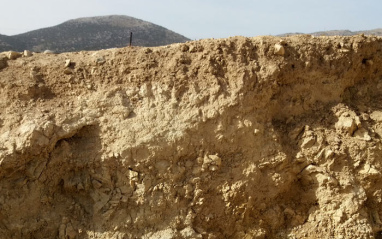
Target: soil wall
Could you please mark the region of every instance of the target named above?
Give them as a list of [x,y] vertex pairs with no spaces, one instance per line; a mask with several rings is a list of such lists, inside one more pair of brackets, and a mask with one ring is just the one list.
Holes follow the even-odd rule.
[[380,238],[382,209],[382,38],[360,36],[350,37],[314,37],[306,35],[283,38],[272,37],[234,38],[196,41],[154,48],[128,48],[57,54],[35,54],[29,57],[0,57],[0,234],[5,238],[57,238],[61,239],[102,238],[260,238]]

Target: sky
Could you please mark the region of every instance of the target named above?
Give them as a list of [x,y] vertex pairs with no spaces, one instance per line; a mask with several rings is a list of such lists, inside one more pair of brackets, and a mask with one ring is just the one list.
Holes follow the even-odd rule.
[[0,18],[0,34],[7,35],[14,35],[41,28],[57,25],[68,20],[83,17],[110,15],[126,15],[154,23],[185,36],[193,40],[205,38],[224,38],[239,35],[248,37],[262,35],[273,35],[296,32],[307,33],[331,30],[368,30],[382,27],[382,0],[272,0],[179,0],[49,0],[0,0],[1,11]]

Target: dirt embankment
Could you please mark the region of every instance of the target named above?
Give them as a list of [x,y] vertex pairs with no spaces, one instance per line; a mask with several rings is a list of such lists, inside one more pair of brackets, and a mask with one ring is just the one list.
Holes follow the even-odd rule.
[[322,37],[300,36],[285,38],[266,37],[205,40],[156,48],[128,48],[54,55],[36,54],[11,60],[0,58],[0,228],[3,238],[208,238],[380,238],[382,209],[382,38],[358,36],[354,37]]

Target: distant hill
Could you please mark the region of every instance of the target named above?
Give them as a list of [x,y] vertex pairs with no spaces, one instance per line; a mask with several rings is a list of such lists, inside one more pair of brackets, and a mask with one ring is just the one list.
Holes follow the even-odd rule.
[[[341,30],[321,31],[317,32],[309,33],[309,35],[320,36],[349,36],[361,34],[378,36],[382,36],[382,28],[377,28],[379,29],[367,30],[361,31],[357,31]],[[306,34],[304,33],[287,33],[278,35],[279,36],[288,36]]]
[[26,49],[34,51],[43,51],[48,49],[57,52],[65,52],[87,50],[95,50],[118,47],[123,47],[129,45],[130,32],[133,32],[133,46],[157,46],[188,41],[189,39],[165,28],[146,21],[127,16],[112,15],[112,16],[81,18],[68,21],[56,26],[40,29],[17,35],[11,36],[0,35],[0,52],[9,50],[22,51]]
[[2,49],[7,49],[12,48],[13,43],[12,42],[12,37],[7,36],[5,35],[1,35],[0,33],[0,51],[2,51]]

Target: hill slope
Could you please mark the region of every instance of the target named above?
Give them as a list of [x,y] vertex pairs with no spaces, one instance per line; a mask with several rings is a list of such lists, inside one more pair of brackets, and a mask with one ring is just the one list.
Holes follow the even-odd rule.
[[58,52],[62,52],[88,50],[95,50],[118,47],[122,47],[128,45],[130,37],[130,32],[133,32],[133,45],[138,46],[156,46],[165,45],[173,43],[185,42],[189,39],[165,28],[148,22],[131,17],[125,16],[118,16],[114,15],[112,16],[82,18],[68,21],[56,26],[37,30],[13,36],[5,37],[0,37],[0,51],[12,50],[21,51],[26,49],[34,51],[42,51],[48,49]]
[[[339,30],[321,31],[317,32],[309,33],[309,35],[320,36],[351,36],[360,34],[378,36],[382,36],[382,28],[378,28],[378,29],[369,30],[357,31],[343,30]],[[304,33],[287,33],[278,35],[279,36],[288,36],[306,34]]]
[[0,51],[4,51],[4,49],[12,49],[13,42],[12,44],[12,42],[13,38],[9,36],[3,35],[0,34]]

